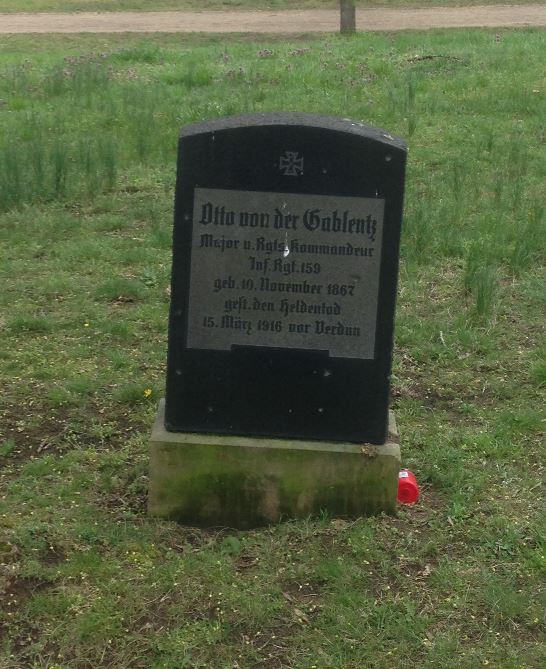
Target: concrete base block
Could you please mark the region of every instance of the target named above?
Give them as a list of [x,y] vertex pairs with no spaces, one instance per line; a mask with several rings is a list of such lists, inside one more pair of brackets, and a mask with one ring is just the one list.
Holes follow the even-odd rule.
[[292,518],[314,516],[324,511],[333,516],[349,518],[381,512],[395,512],[400,460],[400,450],[394,415],[390,413],[388,441],[382,445],[242,437],[189,433],[167,432],[164,427],[164,400],[160,402],[151,440],[149,503],[148,509],[150,515],[199,526],[224,526],[242,529],[261,526]]

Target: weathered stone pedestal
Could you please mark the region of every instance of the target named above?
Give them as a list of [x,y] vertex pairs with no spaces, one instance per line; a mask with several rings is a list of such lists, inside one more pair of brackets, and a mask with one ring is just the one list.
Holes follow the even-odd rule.
[[354,517],[395,510],[400,460],[400,449],[394,415],[390,412],[389,431],[386,443],[378,445],[228,436],[191,433],[169,432],[164,429],[164,400],[160,404],[151,439],[149,514],[197,526],[225,526],[243,529],[265,525],[292,518],[313,516],[325,511],[331,516]]

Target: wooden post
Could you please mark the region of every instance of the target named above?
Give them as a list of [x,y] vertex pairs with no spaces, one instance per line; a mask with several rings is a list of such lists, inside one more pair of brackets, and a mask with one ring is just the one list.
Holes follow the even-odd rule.
[[340,31],[342,34],[355,32],[356,28],[356,13],[354,0],[340,0]]

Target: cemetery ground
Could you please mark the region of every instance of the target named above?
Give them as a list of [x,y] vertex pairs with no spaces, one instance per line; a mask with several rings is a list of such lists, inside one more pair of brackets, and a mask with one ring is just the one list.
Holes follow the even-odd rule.
[[[2,669],[149,668],[387,668],[415,667],[537,669],[546,665],[546,550],[544,412],[546,373],[544,325],[545,131],[544,31],[444,31],[285,40],[115,36],[11,37],[2,43],[0,167],[1,374],[0,423],[0,628]],[[422,501],[398,514],[351,521],[321,517],[248,532],[188,528],[146,517],[147,441],[164,381],[172,216],[177,132],[182,125],[222,115],[269,110],[306,111],[355,118],[406,137],[410,147],[395,346],[392,400],[401,432],[403,463],[415,471],[422,486]]]

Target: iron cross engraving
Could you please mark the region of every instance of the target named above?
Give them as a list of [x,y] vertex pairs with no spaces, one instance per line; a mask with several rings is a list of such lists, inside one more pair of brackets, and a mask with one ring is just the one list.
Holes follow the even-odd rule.
[[279,169],[282,171],[285,176],[297,176],[303,173],[304,159],[300,156],[298,152],[290,151],[285,151],[285,155],[280,157]]

